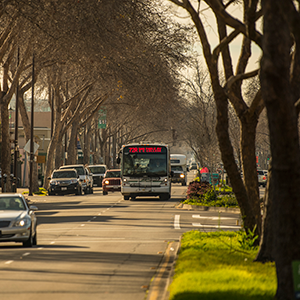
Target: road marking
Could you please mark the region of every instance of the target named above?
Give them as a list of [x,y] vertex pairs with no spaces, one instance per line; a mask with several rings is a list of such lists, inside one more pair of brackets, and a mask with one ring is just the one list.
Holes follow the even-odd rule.
[[199,223],[192,223],[193,226],[196,227],[214,228],[230,228],[237,229],[241,228],[241,226],[235,225],[236,226],[232,226],[228,225],[229,226],[223,225],[203,225]]
[[26,256],[30,255],[30,253],[25,253],[21,256]]
[[55,241],[53,241],[49,244],[55,244]]
[[174,229],[180,229],[180,215],[175,215],[174,222]]
[[[162,278],[164,273],[167,268],[170,258],[170,249],[172,248],[172,244],[174,243],[170,243],[166,251],[165,260],[161,268],[160,269],[158,274],[153,281],[151,285],[153,285],[149,298],[149,300],[154,300],[158,299],[159,293],[160,287],[159,289],[159,284]],[[180,215],[177,215],[174,217],[179,216],[180,218]]]
[[228,217],[208,217],[197,215],[192,215],[193,218],[203,219],[214,220],[235,220],[238,218]]
[[6,261],[5,264],[10,264],[14,261],[12,260],[8,261]]

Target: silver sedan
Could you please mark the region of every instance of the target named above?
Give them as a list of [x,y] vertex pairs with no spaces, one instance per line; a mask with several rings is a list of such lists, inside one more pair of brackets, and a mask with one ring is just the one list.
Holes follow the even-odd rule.
[[24,247],[31,247],[37,244],[37,221],[36,216],[34,212],[38,209],[36,206],[29,206],[26,201],[22,194],[13,194],[5,193],[0,195],[0,242],[22,242]]

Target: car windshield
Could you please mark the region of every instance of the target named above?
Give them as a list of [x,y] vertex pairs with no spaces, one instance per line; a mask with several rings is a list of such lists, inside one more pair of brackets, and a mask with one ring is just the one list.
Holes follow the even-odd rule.
[[91,172],[95,174],[100,173],[105,173],[106,169],[104,166],[91,166],[89,167]]
[[60,169],[75,169],[77,171],[78,175],[82,175],[86,174],[84,172],[84,167],[82,166],[65,166]]
[[171,171],[183,171],[182,166],[171,166]]
[[105,174],[105,178],[120,178],[121,176],[121,172],[119,171],[107,171],[106,176]]
[[58,172],[54,172],[52,176],[52,178],[77,178],[76,172],[72,171],[56,171]]
[[26,210],[25,204],[24,203],[22,199],[23,198],[13,196],[11,196],[6,197],[1,197],[0,200],[0,210]]

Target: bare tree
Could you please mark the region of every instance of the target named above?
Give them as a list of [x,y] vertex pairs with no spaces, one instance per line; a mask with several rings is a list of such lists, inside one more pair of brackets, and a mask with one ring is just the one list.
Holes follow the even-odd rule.
[[[260,92],[257,93],[249,106],[243,99],[241,88],[243,80],[257,75],[257,71],[246,73],[246,67],[251,54],[251,39],[253,40],[259,45],[261,45],[261,35],[255,29],[255,23],[260,14],[256,12],[257,6],[257,1],[252,1],[250,6],[249,1],[244,1],[243,10],[243,17],[244,23],[240,22],[229,14],[227,10],[230,5],[234,1],[228,1],[228,5],[224,4],[223,1],[216,0],[204,1],[209,9],[214,13],[220,42],[212,52],[202,19],[202,12],[200,6],[202,2],[198,2],[199,6],[193,6],[190,0],[169,0],[173,3],[185,9],[189,14],[196,28],[202,47],[205,60],[209,71],[211,83],[217,110],[217,121],[216,130],[223,163],[229,177],[243,216],[244,226],[251,229],[256,228],[256,232],[261,235],[261,225],[260,206],[256,166],[255,147],[255,136],[258,117],[264,107]],[[235,161],[235,153],[230,139],[229,128],[228,105],[229,100],[232,105],[240,121],[241,135],[241,156],[244,179],[241,178],[238,166]],[[234,73],[229,44],[240,34],[244,34],[240,55],[235,72]],[[225,85],[220,84],[224,81],[220,79],[219,64],[219,60],[220,55],[222,56],[223,70]],[[227,24],[235,29],[230,33],[227,32]],[[251,38],[248,37],[246,28],[251,29]]]

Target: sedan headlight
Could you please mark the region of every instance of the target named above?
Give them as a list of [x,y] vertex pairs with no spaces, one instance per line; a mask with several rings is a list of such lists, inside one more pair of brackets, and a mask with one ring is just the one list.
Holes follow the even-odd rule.
[[78,182],[76,179],[73,179],[69,181],[71,182],[69,183],[74,184]]
[[23,218],[23,219],[16,220],[13,224],[13,227],[24,227],[30,225],[31,220],[27,218]]
[[180,174],[180,178],[184,178],[186,176],[184,174]]

